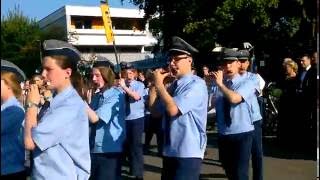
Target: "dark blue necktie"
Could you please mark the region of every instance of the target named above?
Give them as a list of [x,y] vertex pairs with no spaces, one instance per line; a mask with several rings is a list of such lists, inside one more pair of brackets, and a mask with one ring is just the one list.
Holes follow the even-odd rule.
[[300,87],[299,85],[300,89],[302,89],[303,85],[303,82],[307,72],[305,69],[301,74],[300,79]]
[[[46,100],[45,101],[43,105],[42,105],[40,110],[38,114],[38,118],[37,118],[39,122],[47,110],[50,106],[50,101]],[[54,98],[57,94],[57,92],[55,91],[53,92],[52,93],[52,98]]]
[[48,108],[50,107],[50,102],[49,101],[45,101],[40,110],[38,116],[38,121],[40,121],[43,116]]
[[[231,105],[229,101],[226,97],[223,97],[223,103],[224,117],[225,123],[227,127],[231,127],[230,126],[232,122],[231,121],[230,111],[231,109]],[[231,85],[232,85],[232,81],[230,79],[229,81],[225,81],[225,83],[224,83],[227,88],[230,89]]]

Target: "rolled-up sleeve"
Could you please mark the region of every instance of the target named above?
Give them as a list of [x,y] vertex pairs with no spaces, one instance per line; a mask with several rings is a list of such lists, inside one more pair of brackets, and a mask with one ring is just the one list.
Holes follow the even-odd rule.
[[203,99],[202,96],[207,95],[206,88],[206,87],[200,85],[202,84],[196,84],[196,83],[191,86],[186,88],[182,93],[175,96],[173,98],[181,114],[185,114],[192,110],[195,107],[200,106],[202,102],[200,101]]
[[[80,113],[79,110],[82,109],[84,110],[84,106],[81,104],[77,104],[79,105],[73,104],[75,105],[62,105],[50,111],[44,116],[43,117],[36,127],[35,126],[32,130],[32,137],[34,141],[41,151],[43,151],[59,143],[60,143],[62,137],[64,137],[65,132],[72,130],[68,128],[70,124],[77,116]],[[82,107],[78,106],[83,106],[83,109]]]
[[255,92],[256,90],[254,82],[250,81],[246,81],[246,82],[241,84],[236,90],[235,88],[235,92],[237,92],[246,102],[250,100],[249,99],[253,96],[255,96]]

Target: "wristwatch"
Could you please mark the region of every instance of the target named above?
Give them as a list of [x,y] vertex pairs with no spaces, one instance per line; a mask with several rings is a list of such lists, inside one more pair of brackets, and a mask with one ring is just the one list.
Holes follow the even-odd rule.
[[37,107],[38,109],[39,105],[33,102],[29,101],[28,101],[26,105],[26,109],[33,107]]

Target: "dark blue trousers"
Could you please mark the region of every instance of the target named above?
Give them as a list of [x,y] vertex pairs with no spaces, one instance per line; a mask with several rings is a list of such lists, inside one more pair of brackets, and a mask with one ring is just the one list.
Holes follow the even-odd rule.
[[252,143],[253,131],[242,133],[237,134],[225,135],[219,135],[218,141],[219,145],[219,158],[229,180],[249,180],[248,169],[249,171],[249,164],[252,146]]
[[169,157],[165,157],[164,155],[163,160],[163,167],[162,171],[161,180],[199,180],[200,172],[201,168],[202,160],[201,158],[187,158]]
[[146,116],[145,124],[144,129],[145,127],[145,148],[147,151],[149,147],[154,133],[155,134],[156,134],[157,143],[158,155],[161,156],[162,156],[163,142],[163,136],[162,123],[162,119],[160,118],[155,118],[149,115],[148,120]]
[[18,172],[10,174],[5,175],[1,175],[1,180],[27,180],[27,175],[26,171],[20,171],[22,172]]
[[122,154],[120,153],[92,153],[91,156],[91,174],[89,179],[92,180],[107,180],[105,179],[112,180],[120,180],[121,178],[121,158]]
[[255,131],[254,129],[253,136],[252,147],[251,151],[252,157],[253,179],[254,180],[263,180],[263,157],[262,138],[262,120],[260,120],[253,123],[254,125]]
[[141,177],[143,177],[144,165],[143,154],[143,150],[142,137],[144,130],[144,117],[133,120],[126,120],[126,149],[125,147],[127,158],[128,156],[130,170],[130,174],[134,176]]

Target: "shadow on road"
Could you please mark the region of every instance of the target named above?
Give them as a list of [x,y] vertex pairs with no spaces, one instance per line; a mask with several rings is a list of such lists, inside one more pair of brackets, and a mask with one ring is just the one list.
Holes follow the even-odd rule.
[[150,149],[154,148],[153,149],[157,148],[156,147],[156,146],[151,148],[148,150],[144,150],[144,155],[152,156],[155,157],[159,157],[160,158],[161,157],[161,153],[156,152],[157,150],[154,151]]
[[155,173],[161,174],[162,168],[148,164],[144,164],[144,169],[145,171],[149,171]]
[[283,143],[279,143],[276,138],[264,138],[263,141],[264,156],[285,159],[292,159],[311,160],[316,160],[317,156],[317,149],[311,149],[305,146],[296,144],[292,146],[287,145]]
[[200,174],[200,180],[211,180],[213,178],[226,178],[226,175],[224,174],[219,174],[215,173],[213,174]]
[[[263,140],[263,146],[264,156],[277,158],[286,159],[291,159],[312,160],[317,160],[317,149],[315,148],[309,148],[305,146],[296,144],[292,147],[293,146],[288,146],[283,143],[278,142],[276,137],[264,137]],[[218,135],[216,131],[212,131],[208,133],[207,132],[208,138],[208,145],[209,147],[218,148]],[[206,158],[204,162],[205,163],[206,163],[219,166],[218,160],[217,162],[206,162]]]
[[205,158],[202,163],[205,164],[215,166],[221,166],[221,163],[217,160],[216,160]]
[[207,146],[214,148],[218,148],[218,133],[215,131],[210,131],[208,132],[207,133]]

